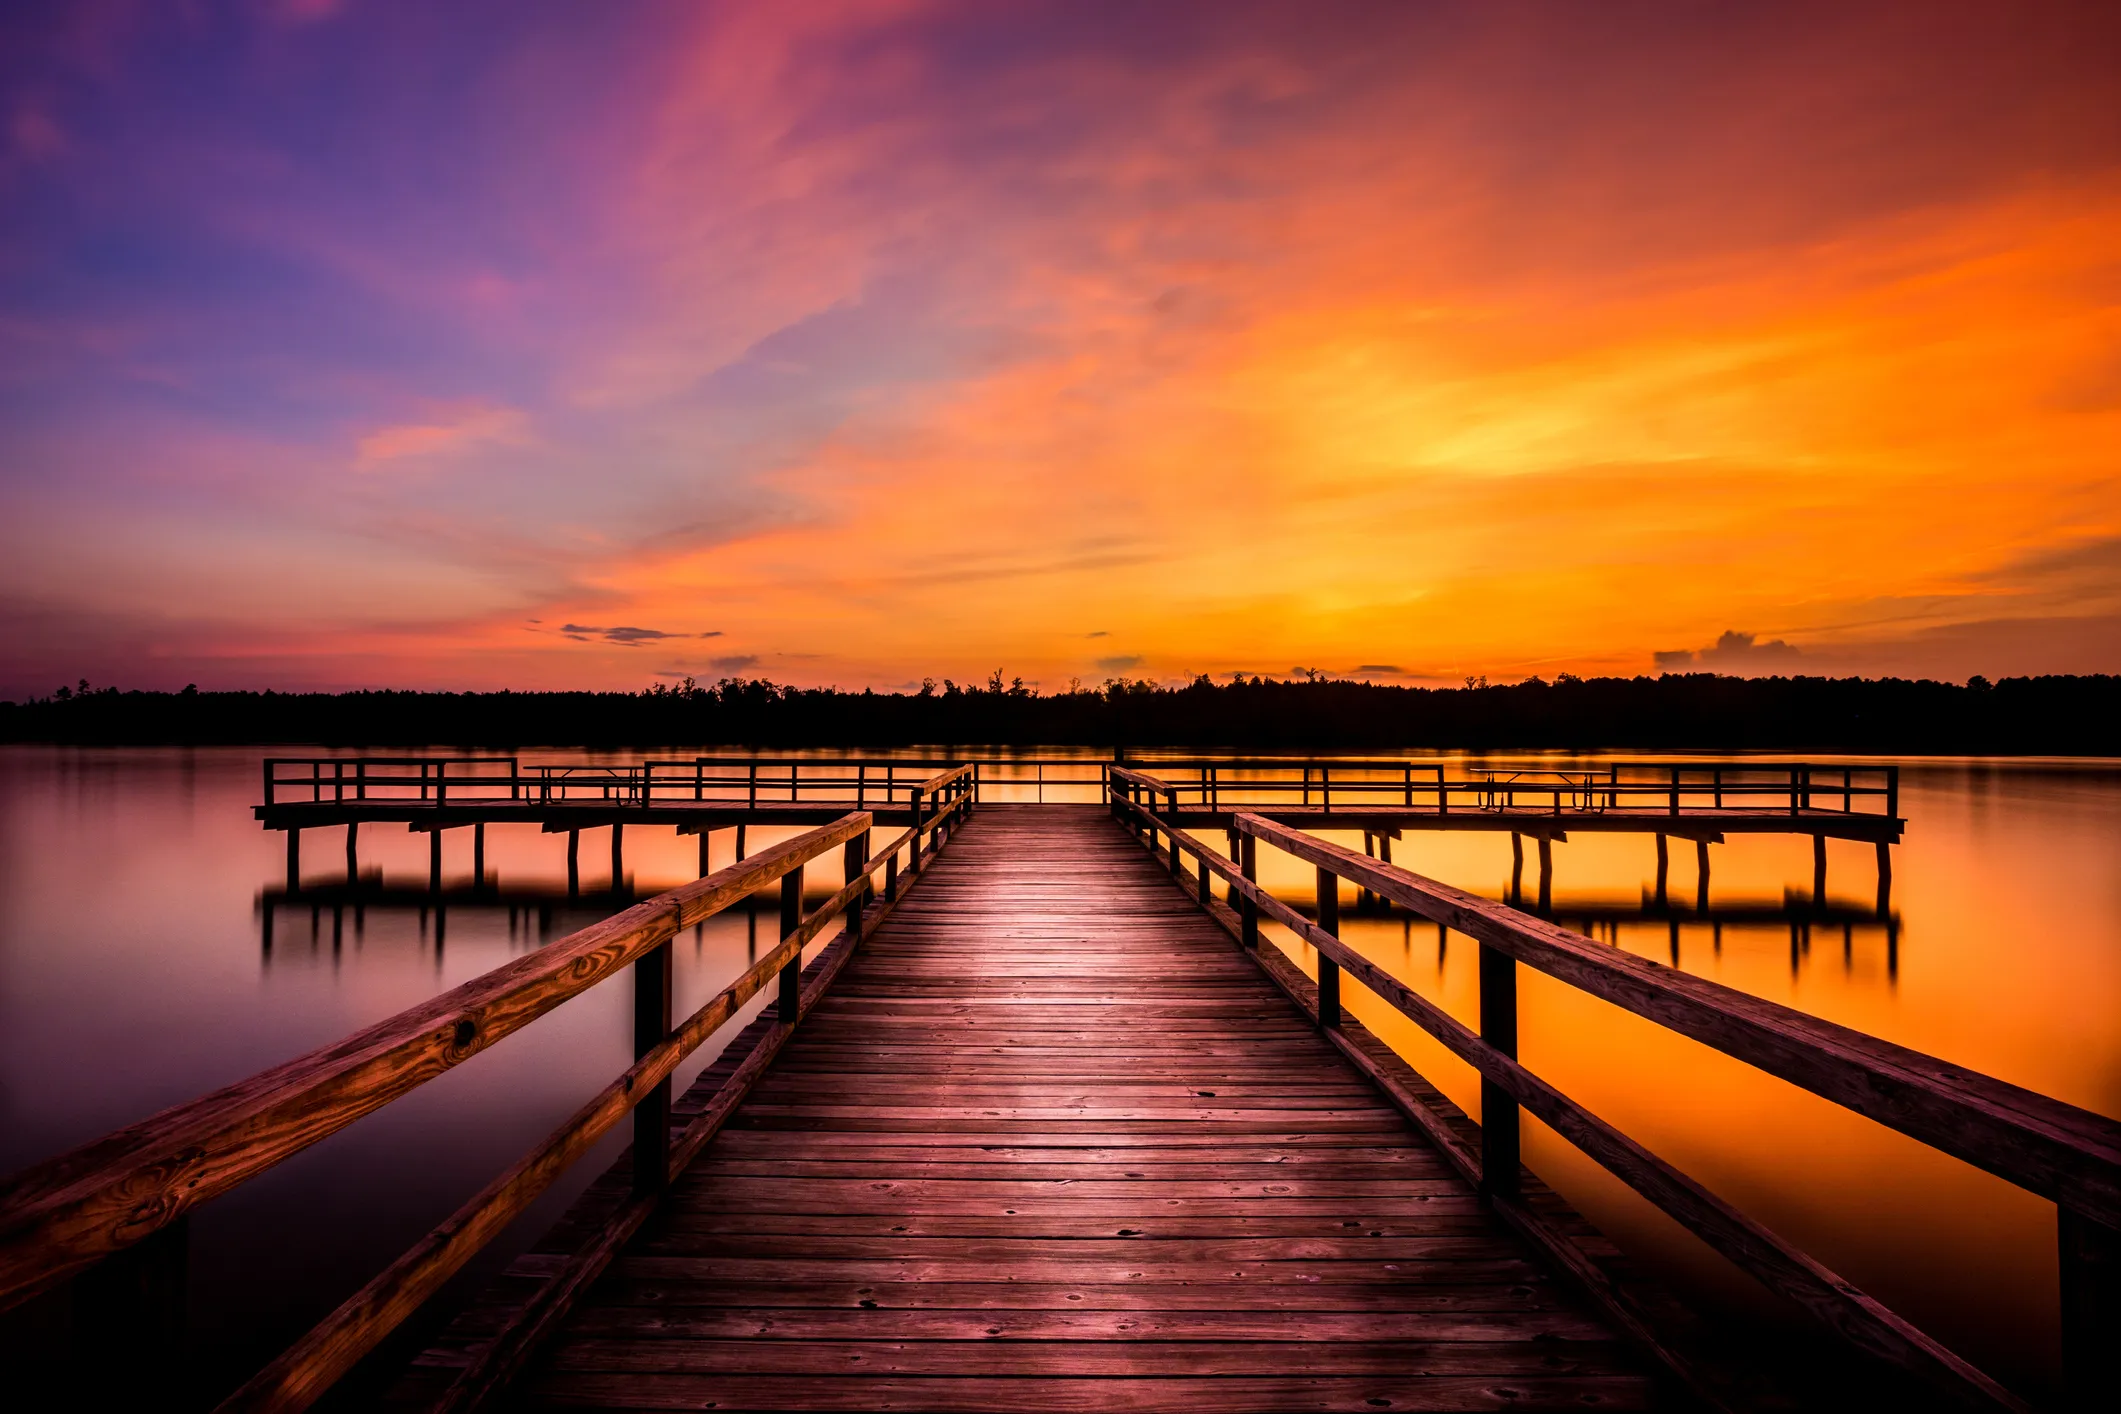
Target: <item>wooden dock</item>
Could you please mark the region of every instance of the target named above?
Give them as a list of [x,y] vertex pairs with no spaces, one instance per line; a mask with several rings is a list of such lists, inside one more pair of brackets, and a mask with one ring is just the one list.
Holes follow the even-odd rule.
[[1524,1242],[1485,1213],[1475,1192],[1098,809],[1000,806],[980,812],[805,1020],[803,1030],[560,1331],[520,1387],[525,1406],[811,1410],[1348,1409],[1643,1408],[1651,1393],[1645,1362],[1539,1267]]
[[[507,1275],[457,1316],[393,1389],[397,1405],[449,1414],[505,1408],[876,1410],[1700,1408],[2031,1408],[2024,1399],[1554,1087],[1518,1060],[1517,975],[1531,968],[1972,1164],[2057,1204],[2063,1354],[2074,1407],[2104,1407],[2121,1363],[2121,1123],[1624,952],[1249,810],[1230,814],[1228,854],[1190,833],[1169,781],[1118,764],[1102,768],[1098,807],[984,805],[969,762],[909,783],[909,827],[873,844],[874,814],[857,810],[527,953],[366,1030],[38,1166],[0,1186],[0,1307],[125,1268],[127,1289],[170,1291],[191,1209],[271,1169],[609,979],[632,978],[634,1065],[225,1401],[224,1414],[305,1410],[364,1362],[604,1136],[630,1125],[631,1149]],[[1520,1161],[1522,1115],[1542,1121],[1736,1266],[1806,1313],[1859,1367],[1830,1397],[1780,1403],[1766,1363],[1730,1365],[1719,1333],[1655,1291]],[[1478,1025],[1454,1017],[1338,937],[1348,888],[1478,947]],[[672,939],[778,887],[779,922],[755,963],[689,1016],[673,1017]],[[1346,1013],[1342,992],[1360,985],[1479,1071],[1478,1125]],[[1303,911],[1258,884],[1262,847],[1315,866],[1318,890]],[[670,1078],[687,1056],[723,1034],[729,1043],[683,1097]]]

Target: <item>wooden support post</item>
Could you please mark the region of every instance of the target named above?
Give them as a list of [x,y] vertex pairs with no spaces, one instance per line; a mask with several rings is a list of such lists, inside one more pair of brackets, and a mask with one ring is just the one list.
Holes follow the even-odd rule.
[[1711,875],[1709,845],[1706,839],[1697,841],[1697,911],[1705,913],[1709,909],[1710,879]]
[[289,894],[300,892],[300,828],[291,827],[287,830],[286,853],[286,890]]
[[1660,909],[1667,906],[1668,898],[1669,855],[1668,838],[1664,833],[1658,833],[1655,837],[1656,869],[1655,882],[1655,904]]
[[[1336,1029],[1341,1025],[1340,966],[1321,951],[1318,960],[1317,994],[1318,998],[1318,1024],[1323,1029]],[[1340,925],[1337,875],[1321,865],[1316,872],[1316,902],[1318,925],[1325,932],[1338,936]]]
[[[1235,827],[1226,829],[1227,849],[1226,857],[1235,864],[1241,859],[1241,838]],[[1240,903],[1240,893],[1236,884],[1232,882],[1226,886],[1226,903],[1235,909]]]
[[1165,832],[1170,844],[1169,857],[1169,871],[1173,877],[1178,877],[1181,873],[1178,848],[1175,832],[1175,819],[1177,807],[1176,789],[1167,789],[1165,793],[1166,799],[1166,828]]
[[350,821],[347,827],[346,846],[346,880],[349,886],[358,882],[358,821]]
[[1543,912],[1551,910],[1551,893],[1552,869],[1551,840],[1543,835],[1538,841],[1539,872],[1538,895],[1538,909]]
[[[668,1076],[640,1097],[633,1111],[633,1188],[636,1193],[654,1193],[666,1186],[668,1174],[671,1097],[671,1082]],[[673,963],[671,945],[666,940],[635,962],[634,1054],[638,1059],[668,1036],[672,1023]]]
[[1890,844],[1880,840],[1876,846],[1877,870],[1876,913],[1881,918],[1889,915],[1892,875]]
[[898,879],[899,873],[898,854],[895,849],[885,864],[885,881],[884,898],[890,902],[896,902],[898,895]]
[[474,824],[474,888],[484,889],[486,875],[485,866],[485,823],[481,821]]
[[1824,908],[1826,900],[1827,870],[1827,844],[1824,834],[1815,834],[1813,838],[1813,877],[1812,902],[1815,909]]
[[1196,858],[1198,902],[1205,911],[1212,902],[1211,874],[1206,862],[1205,851]]
[[[870,833],[865,831],[843,847],[844,882],[851,884],[862,875],[869,856]],[[846,921],[845,930],[857,946],[861,940],[861,925],[867,902],[865,898],[858,896],[845,907]]]
[[443,830],[438,826],[430,831],[430,892],[439,893],[442,887],[442,854]]
[[[1241,942],[1244,947],[1256,950],[1259,945],[1259,912],[1256,902],[1248,895],[1242,895],[1240,901]],[[1247,834],[1240,837],[1240,871],[1244,881],[1257,883],[1257,841],[1254,836]]]
[[710,873],[711,828],[703,824],[698,833],[698,846],[697,877],[704,878]]
[[[780,899],[780,936],[784,939],[794,933],[802,922],[803,867],[798,866],[782,877]],[[801,958],[800,953],[785,964],[779,973],[778,1004],[778,1019],[783,1026],[794,1026],[799,1015]]]
[[741,861],[747,857],[747,824],[740,823],[735,826],[735,857],[737,861]]
[[1513,831],[1510,836],[1512,860],[1512,870],[1509,891],[1509,902],[1514,906],[1522,903],[1522,877],[1524,866],[1523,842],[1521,834]]
[[571,827],[568,831],[567,860],[568,895],[571,900],[579,896],[579,830]]
[[2064,1377],[2074,1408],[2111,1407],[2121,1387],[2121,1233],[2063,1207],[2058,1210],[2062,1337]]
[[611,848],[611,888],[614,893],[620,892],[624,887],[623,852],[623,823],[614,823],[612,827]]
[[[1520,1140],[1519,1107],[1505,1086],[1484,1077],[1481,1084],[1482,1189],[1490,1195],[1515,1196],[1519,1189]],[[1479,1006],[1481,1039],[1512,1059],[1518,1054],[1516,964],[1510,956],[1482,943],[1479,948]]]

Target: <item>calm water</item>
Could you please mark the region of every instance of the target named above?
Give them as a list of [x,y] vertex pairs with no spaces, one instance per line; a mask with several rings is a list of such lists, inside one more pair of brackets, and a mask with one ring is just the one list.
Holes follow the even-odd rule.
[[[487,871],[519,906],[321,910],[272,904],[284,867],[282,837],[257,827],[258,752],[0,748],[0,1171],[11,1171],[373,1022],[598,917],[609,905],[564,902],[564,837],[521,826],[488,829]],[[1712,903],[1729,921],[1680,927],[1677,960],[1688,970],[2107,1114],[2121,1116],[2121,768],[2103,763],[1906,762],[1891,920],[1868,918],[1876,883],[1870,846],[1830,845],[1829,901],[1848,905],[1849,921],[1792,929],[1785,891],[1810,892],[1808,841],[1736,838],[1713,849]],[[2053,1206],[1527,970],[1521,983],[1523,1058],[1562,1089],[2004,1378],[2045,1386],[2057,1361]],[[204,1388],[266,1358],[535,1141],[628,1062],[628,992],[622,984],[594,990],[516,1037],[196,1215],[190,1317]],[[1529,1120],[1526,1159],[1612,1236],[1703,1299],[1760,1321],[1783,1316],[1717,1259]],[[1555,847],[1554,911],[1570,926],[1667,962],[1676,942],[1665,920],[1643,917],[1655,866],[1650,838],[1581,836]],[[1474,1018],[1474,947],[1422,923],[1348,913],[1345,937],[1462,1018]],[[1511,869],[1507,836],[1408,832],[1394,858],[1414,870],[1501,898]],[[679,1007],[689,1009],[744,967],[756,942],[751,914],[717,918],[678,947]],[[1476,1115],[1473,1073],[1350,983],[1349,1007]],[[629,883],[641,896],[693,878],[696,843],[665,828],[627,831]],[[362,869],[411,886],[426,881],[426,837],[374,826],[362,834]],[[1262,877],[1286,898],[1309,902],[1311,870],[1263,850]],[[305,844],[308,876],[321,882],[343,870],[338,831],[318,831]],[[584,891],[603,885],[608,857],[597,834],[583,844]],[[1694,899],[1693,851],[1673,850],[1671,894]],[[535,1234],[573,1193],[570,1184],[517,1226],[516,1244]],[[447,836],[446,875],[470,880],[468,832]],[[524,753],[528,759],[596,760],[582,753]],[[577,1185],[609,1162],[598,1156],[578,1167]]]

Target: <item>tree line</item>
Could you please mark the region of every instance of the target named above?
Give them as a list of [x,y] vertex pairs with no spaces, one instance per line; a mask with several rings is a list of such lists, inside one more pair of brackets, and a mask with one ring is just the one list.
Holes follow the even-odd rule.
[[616,747],[1016,747],[1050,745],[1279,751],[1411,748],[1522,749],[1750,749],[1900,753],[2121,754],[2121,676],[2044,676],[1950,683],[1928,680],[1803,677],[1736,678],[1703,673],[1542,681],[1436,689],[1336,680],[1197,679],[1183,687],[1122,680],[1042,695],[996,672],[982,685],[925,682],[919,691],[894,693],[798,687],[756,678],[654,685],[639,692],[427,692],[376,690],[335,693],[140,691],[80,685],[22,702],[0,703],[0,741],[91,744],[312,744],[327,746],[512,748],[545,745]]

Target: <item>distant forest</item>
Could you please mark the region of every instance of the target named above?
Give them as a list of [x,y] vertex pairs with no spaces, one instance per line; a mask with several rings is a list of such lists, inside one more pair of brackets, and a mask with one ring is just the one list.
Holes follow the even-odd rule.
[[1426,748],[1755,749],[1897,753],[2121,754],[2121,676],[2058,676],[1952,683],[1895,679],[1755,678],[1686,674],[1418,688],[1345,681],[1197,680],[1181,688],[1115,680],[1100,687],[1042,696],[995,673],[985,685],[928,684],[915,694],[782,686],[754,678],[655,686],[640,692],[145,692],[81,686],[22,703],[0,703],[0,741],[88,744],[303,744],[390,747],[688,747],[1075,746],[1265,750]]

